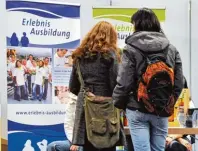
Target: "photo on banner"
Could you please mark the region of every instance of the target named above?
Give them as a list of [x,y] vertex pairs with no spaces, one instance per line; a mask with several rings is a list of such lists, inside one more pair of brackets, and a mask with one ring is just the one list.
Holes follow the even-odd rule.
[[53,49],[53,69],[54,67],[53,74],[53,104],[67,104],[70,97],[75,97],[69,90],[69,82],[73,64],[72,55],[72,51],[73,53],[74,49],[68,49],[56,48],[58,49]]
[[[131,16],[139,9],[135,8],[128,8],[130,7],[125,8],[103,7],[93,7],[92,13],[95,23],[99,22],[100,21],[106,21],[111,23],[114,27],[117,33],[118,43],[119,48],[123,49],[125,45],[125,39],[129,36],[133,34],[134,30],[134,28],[131,22]],[[166,18],[165,12],[166,14],[165,8],[158,8],[160,9],[155,8],[151,10],[153,10],[159,19],[162,27],[163,30],[164,28],[164,26]]]
[[8,47],[7,52],[7,85],[8,103],[11,104],[51,104],[52,102],[52,75],[51,70],[52,70],[51,66],[52,62],[52,49],[48,48],[44,48],[22,47]]

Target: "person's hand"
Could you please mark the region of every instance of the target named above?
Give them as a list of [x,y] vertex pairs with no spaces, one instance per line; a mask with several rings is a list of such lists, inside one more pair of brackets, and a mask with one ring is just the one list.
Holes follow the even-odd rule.
[[178,138],[178,142],[185,146],[186,147],[188,151],[192,151],[192,144],[191,144],[186,140],[182,138],[180,138],[179,140]]
[[166,137],[166,146],[168,146],[174,139],[170,137]]
[[70,147],[70,151],[78,151],[78,149],[79,147],[75,145],[73,145]]
[[50,73],[48,78],[51,83],[52,80],[52,75]]
[[50,75],[48,78],[49,82],[53,81],[52,80],[52,77]]

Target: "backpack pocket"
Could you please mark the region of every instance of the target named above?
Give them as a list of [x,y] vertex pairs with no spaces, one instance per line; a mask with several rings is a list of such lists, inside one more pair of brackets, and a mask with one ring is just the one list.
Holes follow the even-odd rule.
[[102,119],[98,119],[92,118],[90,126],[92,127],[90,127],[92,131],[92,132],[100,135],[104,135],[107,131],[107,125],[106,120]]

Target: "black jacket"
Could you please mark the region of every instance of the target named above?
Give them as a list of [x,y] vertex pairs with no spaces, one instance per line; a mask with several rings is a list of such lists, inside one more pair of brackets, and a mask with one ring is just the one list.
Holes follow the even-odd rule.
[[175,97],[178,98],[183,88],[183,79],[182,64],[181,59],[179,53],[174,46],[170,44],[168,40],[163,33],[153,32],[137,32],[130,36],[126,39],[126,45],[123,52],[122,57],[122,62],[119,68],[119,71],[117,79],[117,84],[114,90],[113,97],[115,106],[121,109],[129,108],[132,109],[137,109],[143,112],[147,112],[146,111],[143,105],[138,102],[136,98],[136,93],[138,84],[138,80],[141,75],[141,72],[145,65],[142,63],[143,59],[143,57],[140,52],[135,49],[137,48],[141,50],[145,53],[153,53],[165,50],[168,47],[167,62],[165,62],[174,69],[175,77],[174,85],[174,89]]
[[[95,95],[111,97],[113,92],[113,90],[116,84],[117,71],[118,65],[117,60],[114,53],[107,54],[93,53],[89,53],[91,54],[87,54],[79,59],[81,73],[83,77],[86,89],[87,88],[89,88],[89,91],[93,92]],[[74,64],[70,80],[70,91],[78,96],[76,108],[75,118],[75,122],[73,134],[73,139],[72,143],[76,145],[84,145],[85,141],[86,132],[85,127],[85,123],[84,106],[83,108],[84,102],[83,95],[78,77],[77,68]],[[122,128],[121,133],[120,142],[121,144],[125,143],[124,134]]]
[[187,89],[188,89],[188,85],[187,81],[185,77],[183,77],[184,84],[184,88]]

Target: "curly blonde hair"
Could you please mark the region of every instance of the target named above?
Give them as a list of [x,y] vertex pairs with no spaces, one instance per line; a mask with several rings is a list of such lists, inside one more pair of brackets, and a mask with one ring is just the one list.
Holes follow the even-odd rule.
[[74,59],[74,63],[77,58],[78,57],[82,57],[87,51],[92,52],[102,52],[106,53],[112,51],[114,51],[117,57],[118,61],[120,61],[120,54],[119,50],[117,46],[117,34],[113,26],[108,22],[104,21],[100,21],[91,29],[82,41],[82,42],[78,48],[73,52],[72,57]]

